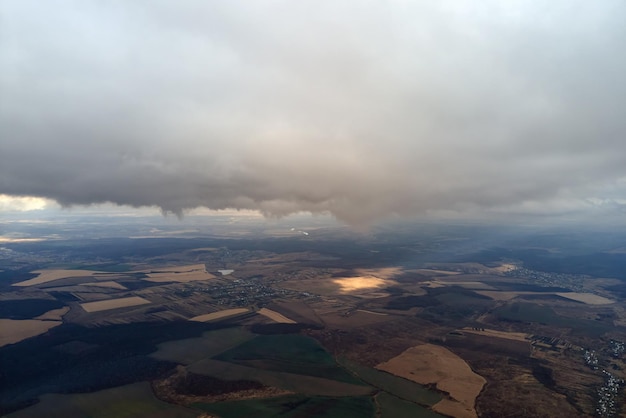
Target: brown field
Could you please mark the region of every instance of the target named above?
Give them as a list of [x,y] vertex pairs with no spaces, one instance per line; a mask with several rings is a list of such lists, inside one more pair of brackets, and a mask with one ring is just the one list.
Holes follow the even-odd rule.
[[276,301],[270,305],[270,308],[298,322],[318,324],[321,326],[322,322],[313,309],[303,301],[293,300],[291,301]]
[[241,314],[249,312],[249,309],[245,308],[235,308],[231,309],[223,310],[190,318],[191,321],[207,322]]
[[494,300],[499,301],[505,301],[510,300],[522,295],[547,295],[551,293],[543,292],[521,291],[477,291],[476,293],[486,296]]
[[364,276],[372,276],[384,279],[389,279],[403,273],[403,269],[400,267],[385,267],[387,268],[369,269],[356,269],[357,274]]
[[213,279],[217,277],[207,272],[204,264],[193,264],[195,265],[190,265],[170,267],[163,269],[158,269],[158,272],[152,272],[150,273],[146,272],[149,278],[142,279],[151,282],[187,282]]
[[346,329],[355,328],[392,321],[397,319],[397,317],[392,315],[387,315],[358,310],[347,313],[339,311],[318,312],[319,317],[327,327],[338,329]]
[[493,337],[527,342],[529,335],[525,333],[517,332],[510,332],[500,331],[488,329],[480,330],[475,330],[468,327],[459,330],[464,333],[468,333]]
[[112,281],[105,281],[101,282],[95,282],[83,283],[80,285],[85,286],[104,287],[122,290],[126,290],[128,289],[124,286],[116,282]]
[[147,304],[151,303],[151,302],[143,298],[136,296],[129,297],[114,299],[110,299],[92,302],[80,303],[80,306],[87,312],[96,312],[140,305]]
[[51,310],[33,319],[44,320],[61,321],[63,316],[68,312],[70,308],[66,306],[62,308]]
[[24,320],[0,319],[0,347],[18,342],[44,333],[52,328],[62,324],[61,321]]
[[585,303],[591,305],[602,305],[615,303],[615,301],[609,299],[601,296],[590,293],[563,292],[565,293],[556,293],[556,295],[569,299]]
[[[495,290],[495,288],[489,285],[479,281],[455,281],[455,279],[451,277],[450,279],[441,277],[430,282],[438,285],[449,286],[458,286],[463,287],[468,289],[479,290]],[[430,286],[433,287],[442,287],[440,286]]]
[[483,377],[473,372],[465,361],[444,347],[430,344],[423,344],[408,349],[398,356],[375,367],[379,369],[421,384],[435,384],[438,389],[449,393],[451,399],[445,399],[434,405],[433,409],[438,412],[457,417],[478,417],[474,408],[476,398],[481,391],[486,381]]
[[388,315],[387,313],[383,313],[370,311],[368,310],[359,309],[356,311],[361,312],[362,312],[370,314],[385,316],[389,316]]
[[274,321],[280,323],[295,324],[296,322],[279,313],[266,308],[261,308],[257,313],[262,315],[273,320]]
[[79,277],[92,276],[98,272],[89,270],[74,270],[54,269],[49,270],[36,270],[31,273],[38,273],[39,275],[32,279],[13,284],[12,286],[16,286],[23,287],[36,285],[45,283],[57,280],[66,278]]

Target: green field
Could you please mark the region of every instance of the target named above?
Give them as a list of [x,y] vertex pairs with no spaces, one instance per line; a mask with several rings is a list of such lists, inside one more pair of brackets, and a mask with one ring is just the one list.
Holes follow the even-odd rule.
[[381,392],[376,398],[377,404],[379,405],[381,418],[445,418],[445,417],[430,410],[410,402],[400,399],[385,392]]
[[440,393],[430,390],[423,386],[400,377],[372,368],[367,367],[342,359],[340,363],[355,374],[365,382],[373,386],[391,394],[399,398],[426,406],[431,406],[440,401],[443,397]]
[[247,380],[256,381],[266,385],[308,395],[343,396],[352,396],[365,395],[371,392],[371,387],[316,377],[259,369],[226,362],[209,359],[205,359],[188,366],[189,372],[210,376],[224,380]]
[[225,402],[213,404],[198,403],[192,406],[224,418],[254,418],[271,417],[298,418],[320,417],[331,418],[363,418],[374,417],[375,409],[371,397],[346,397],[342,398],[322,397],[305,397],[297,395],[272,398]]
[[6,418],[105,418],[195,418],[199,415],[197,411],[187,408],[173,405],[157,400],[154,396],[148,381],[132,384],[85,394],[48,394],[41,397],[39,403],[27,408],[6,416]]
[[500,320],[519,322],[535,322],[552,326],[572,329],[572,333],[597,338],[612,329],[610,325],[602,322],[583,319],[568,318],[557,314],[552,308],[532,303],[513,303],[496,309],[494,312]]
[[205,358],[210,358],[239,345],[255,337],[254,334],[241,327],[235,327],[204,332],[201,337],[184,339],[165,342],[158,345],[158,350],[150,355],[157,360],[169,361],[184,364],[190,364]]
[[350,383],[361,384],[359,380],[339,366],[331,355],[314,339],[299,335],[290,334],[286,335],[261,335],[219,355],[215,359],[259,369],[270,370],[318,377]]

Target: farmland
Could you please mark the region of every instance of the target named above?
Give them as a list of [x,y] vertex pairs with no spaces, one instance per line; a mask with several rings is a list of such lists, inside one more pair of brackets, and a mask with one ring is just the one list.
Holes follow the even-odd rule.
[[[597,390],[607,384],[602,369],[619,378],[626,378],[620,342],[626,340],[626,319],[619,279],[612,277],[597,278],[575,273],[531,270],[507,251],[456,253],[446,245],[465,241],[426,235],[346,237],[333,231],[306,229],[311,235],[260,234],[198,238],[120,239],[85,241],[18,242],[6,244],[20,256],[0,270],[0,316],[4,329],[27,330],[26,321],[33,321],[32,333],[6,342],[0,349],[1,412],[37,416],[54,401],[67,416],[107,413],[107,408],[93,409],[101,401],[111,405],[110,414],[135,413],[137,404],[156,416],[218,415],[225,417],[243,411],[263,418],[280,412],[287,416],[357,416],[386,418],[460,416],[498,417],[524,410],[528,416],[547,417],[556,409],[570,416],[591,416],[597,403]],[[537,252],[514,253],[531,262]],[[441,237],[462,232],[452,229]]]
[[448,393],[451,399],[443,399],[432,407],[435,411],[454,416],[471,418],[477,416],[473,406],[486,381],[484,378],[473,372],[467,363],[446,348],[429,344],[424,344],[413,347],[384,363],[380,364],[377,368],[422,384],[434,384],[438,390]]

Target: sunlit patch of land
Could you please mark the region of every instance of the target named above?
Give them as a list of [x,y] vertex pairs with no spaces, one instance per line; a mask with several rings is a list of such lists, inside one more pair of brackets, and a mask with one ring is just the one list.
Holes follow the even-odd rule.
[[278,323],[295,324],[296,322],[279,313],[272,310],[265,308],[261,308],[257,313],[262,315]]
[[500,331],[489,329],[473,329],[469,327],[466,327],[460,330],[464,333],[469,333],[486,336],[507,339],[521,341],[528,341],[529,335],[525,333],[517,332],[512,332]]
[[602,305],[616,303],[613,300],[597,295],[590,293],[564,292],[562,293],[556,293],[556,295],[569,299],[585,303],[591,305]]
[[372,276],[362,276],[358,277],[349,277],[333,279],[332,282],[336,284],[340,287],[340,292],[347,293],[364,290],[365,289],[374,289],[381,288],[386,286],[388,282],[387,280]]
[[13,284],[12,286],[26,287],[45,283],[61,279],[77,277],[85,277],[92,276],[98,272],[90,270],[76,270],[54,269],[49,270],[36,270],[31,273],[38,273],[38,276],[32,279]]
[[153,282],[187,282],[213,279],[217,277],[207,272],[204,264],[195,264],[193,265],[180,266],[165,268],[167,269],[161,269],[147,273],[148,277],[143,280]]
[[240,315],[251,311],[247,308],[234,308],[232,309],[228,309],[219,311],[190,318],[190,320],[194,321],[203,322],[207,322],[225,318],[233,316]]
[[124,286],[116,282],[112,281],[105,281],[101,282],[95,282],[83,283],[80,285],[85,286],[104,287],[122,290],[126,290],[128,289]]
[[43,320],[60,321],[61,321],[63,316],[69,312],[70,308],[66,306],[58,309],[51,310],[33,319]]
[[26,339],[32,337],[42,334],[54,327],[61,325],[63,321],[48,321],[32,319],[33,320],[22,320],[0,319],[0,347],[10,344],[16,343]]
[[151,302],[143,298],[137,296],[129,297],[90,302],[80,303],[80,306],[87,312],[96,312],[100,311],[116,309],[121,308],[142,305],[151,303]]
[[[335,278],[330,281],[339,287],[339,291],[342,293],[353,293],[368,290],[374,290],[389,286],[398,283],[390,279],[402,273],[402,269],[398,267],[387,267],[389,268],[371,269],[356,269],[357,276]],[[387,294],[381,294],[380,296],[387,296]]]
[[465,361],[444,347],[430,344],[423,344],[408,349],[398,356],[378,365],[377,368],[421,384],[435,384],[438,389],[449,393],[451,399],[444,399],[433,406],[433,410],[448,415],[463,418],[476,418],[477,414],[474,408],[476,398],[487,381],[483,377],[473,372]]

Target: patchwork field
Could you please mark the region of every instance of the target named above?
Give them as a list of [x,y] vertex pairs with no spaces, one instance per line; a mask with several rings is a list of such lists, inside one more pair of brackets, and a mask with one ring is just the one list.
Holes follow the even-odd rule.
[[42,334],[53,328],[62,324],[62,321],[36,320],[24,320],[0,319],[0,347],[10,344],[13,344],[26,339],[32,337]]
[[487,336],[526,342],[528,341],[529,335],[525,333],[515,332],[510,332],[500,331],[488,329],[474,329],[467,327],[460,330],[464,333],[468,333]]
[[160,269],[157,271],[146,272],[148,277],[142,280],[153,282],[188,282],[213,279],[217,277],[207,272],[204,264],[193,264],[195,265],[178,266],[165,269]]
[[272,310],[265,308],[263,308],[256,312],[278,323],[295,324],[296,322],[279,313]]
[[51,310],[33,319],[44,320],[61,321],[64,315],[68,313],[70,309],[68,306],[62,308]]
[[497,301],[506,301],[511,300],[520,296],[529,295],[544,295],[547,293],[543,292],[522,291],[516,292],[518,291],[491,291],[477,291],[477,293],[490,298]]
[[561,293],[556,293],[557,295],[573,300],[585,303],[591,305],[603,305],[615,303],[613,300],[597,295],[590,293],[563,292]]
[[85,286],[103,287],[122,290],[126,290],[128,289],[124,286],[114,281],[104,281],[100,282],[95,282],[83,283],[80,285]]
[[250,309],[246,308],[235,308],[231,309],[223,310],[190,318],[191,321],[206,322],[213,321],[239,315],[250,312]]
[[360,384],[359,380],[338,366],[333,357],[314,339],[299,335],[288,334],[284,335],[261,335],[219,355],[214,359],[265,370],[270,370],[318,377],[350,383]]
[[129,307],[151,303],[151,302],[143,298],[137,296],[129,297],[90,302],[80,303],[80,306],[87,312],[95,312],[115,309]]
[[201,337],[170,341],[158,345],[158,350],[150,355],[155,359],[183,364],[191,364],[202,359],[212,357],[237,346],[255,337],[256,335],[240,327],[229,328],[204,332]]
[[484,378],[474,373],[466,362],[446,348],[430,344],[424,344],[410,348],[398,356],[377,366],[377,368],[421,384],[435,384],[438,389],[450,393],[451,399],[443,399],[433,406],[434,411],[457,417],[477,417],[474,407],[477,397],[486,382]]
[[215,377],[220,379],[233,381],[238,380],[244,380],[260,382],[264,385],[310,396],[358,396],[370,394],[373,388],[359,384],[348,383],[320,377],[262,369],[211,359],[205,359],[188,366],[188,370],[193,373]]
[[90,270],[76,270],[54,269],[49,270],[36,270],[32,272],[39,274],[35,278],[13,284],[12,286],[26,287],[45,283],[61,279],[77,277],[81,277],[92,276],[98,272]]
[[14,344],[31,337],[42,334],[50,329],[58,326],[63,323],[60,321],[41,321],[34,319],[0,319],[0,347],[10,344]]
[[341,358],[340,363],[349,370],[354,373],[365,382],[375,387],[396,397],[412,403],[430,407],[441,401],[443,397],[440,393],[431,390],[411,380],[377,369],[364,366]]

